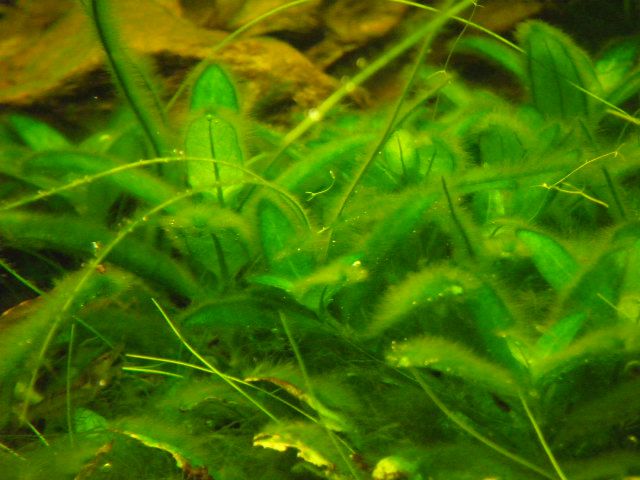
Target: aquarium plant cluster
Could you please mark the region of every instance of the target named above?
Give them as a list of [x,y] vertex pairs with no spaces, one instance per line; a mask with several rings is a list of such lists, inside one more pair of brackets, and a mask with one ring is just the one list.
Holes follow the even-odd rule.
[[[246,115],[236,81],[224,66],[208,60],[197,66],[169,107],[151,71],[118,33],[118,15],[105,0],[84,2],[122,101],[107,126],[76,142],[32,115],[4,114],[0,135],[0,228],[3,314],[0,318],[0,469],[3,479],[366,479],[383,480],[634,479],[640,475],[640,121],[633,111],[640,106],[640,39],[622,37],[593,57],[557,28],[538,20],[519,25],[515,44],[460,17],[472,0],[448,1],[438,9],[413,4],[422,16],[387,50],[346,80],[324,103],[303,114],[293,114],[291,127],[273,126]],[[507,73],[524,94],[517,99],[489,85],[470,85],[447,66],[432,66],[424,60],[444,27],[466,24],[467,34],[449,46]],[[349,106],[349,95],[388,66],[402,67],[404,84],[394,101],[368,110]]]

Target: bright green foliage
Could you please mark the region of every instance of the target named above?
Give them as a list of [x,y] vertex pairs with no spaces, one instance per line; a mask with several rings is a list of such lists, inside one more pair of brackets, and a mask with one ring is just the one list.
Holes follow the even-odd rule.
[[534,104],[541,112],[552,117],[564,119],[572,119],[578,117],[588,117],[594,113],[594,101],[584,90],[598,95],[600,90],[592,63],[585,53],[560,31],[542,22],[531,22],[523,25],[519,31],[519,39],[526,56],[526,67],[529,85]]
[[23,143],[35,151],[43,151],[61,149],[65,149],[71,146],[68,140],[58,131],[47,124],[27,116],[16,114],[9,116],[9,122]]
[[193,87],[193,91],[191,97],[190,109],[193,111],[204,110],[208,111],[222,109],[227,109],[237,113],[240,111],[240,106],[235,88],[231,79],[227,73],[218,65],[210,65],[200,76]]
[[533,261],[537,268],[548,283],[556,289],[560,290],[572,281],[578,269],[577,263],[565,249],[553,239],[543,234],[529,230],[521,229],[516,232],[518,237],[531,252]]
[[0,472],[8,479],[199,479],[466,480],[489,479],[628,480],[640,476],[640,406],[638,392],[640,345],[640,150],[636,118],[627,113],[638,107],[638,39],[619,39],[593,59],[557,28],[535,20],[518,28],[519,47],[497,36],[462,39],[458,47],[507,69],[522,95],[502,95],[500,83],[493,93],[417,60],[415,74],[396,105],[357,110],[337,103],[379,70],[413,58],[402,54],[424,39],[427,50],[449,15],[459,16],[472,0],[443,2],[442,9],[397,32],[405,37],[366,66],[295,127],[273,126],[249,115],[225,66],[203,65],[180,115],[165,112],[149,74],[120,37],[117,12],[104,0],[85,2],[127,109],[115,112],[108,126],[75,145],[45,122],[17,113],[0,118],[0,283],[0,424]]

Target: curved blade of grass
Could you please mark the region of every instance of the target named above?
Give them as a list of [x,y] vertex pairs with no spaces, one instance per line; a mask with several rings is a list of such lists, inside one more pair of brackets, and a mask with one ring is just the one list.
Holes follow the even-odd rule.
[[269,411],[266,407],[262,405],[255,399],[241,388],[225,374],[210,363],[190,345],[156,300],[152,298],[152,301],[173,332],[179,340],[191,354],[195,356],[199,361],[213,373],[235,390],[269,418],[276,423],[280,423],[279,419]]
[[523,395],[520,393],[520,399],[524,409],[533,427],[541,445],[543,448],[549,460],[558,476],[562,480],[567,480],[567,478],[563,472],[548,444],[546,441],[544,436]]
[[[115,237],[100,249],[92,260],[86,262],[85,267],[73,274],[74,280],[65,293],[65,298],[61,301],[60,308],[56,308],[56,314],[48,324],[48,330],[38,349],[34,367],[28,384],[25,388],[27,392],[34,390],[40,369],[44,363],[46,354],[50,347],[59,329],[67,317],[69,312],[76,303],[80,294],[84,291],[87,284],[94,277],[98,267],[104,261],[111,251],[139,226],[145,223],[148,218],[164,210],[173,204],[185,200],[198,192],[188,192],[176,196],[165,202],[156,206],[117,232]],[[19,415],[21,419],[27,419],[29,403],[24,401]],[[37,348],[35,344],[30,348]]]
[[111,0],[89,0],[87,7],[87,14],[93,22],[94,27],[107,58],[108,64],[113,74],[117,86],[134,113],[148,140],[153,147],[155,157],[165,156],[171,152],[167,141],[169,137],[164,120],[164,113],[151,78],[150,69],[144,69],[139,58],[134,60],[132,52],[128,51],[124,45],[118,30],[117,19],[117,12],[113,12],[113,5]]
[[[89,258],[96,253],[96,245],[104,245],[114,238],[113,232],[101,226],[76,217],[25,212],[0,212],[0,235],[7,245],[12,245],[18,248],[29,246],[52,249]],[[198,296],[202,290],[198,283],[184,267],[164,253],[134,239],[124,239],[122,244],[112,250],[108,260],[151,281],[156,282],[187,298]]]
[[521,457],[507,450],[490,439],[486,437],[469,425],[461,418],[448,408],[446,404],[440,399],[424,380],[420,374],[415,368],[411,368],[414,379],[440,411],[463,431],[491,449],[530,470],[537,473],[542,476],[551,480],[555,480],[555,477],[549,472]]
[[[16,200],[11,200],[0,204],[0,211],[5,211],[29,204],[43,199],[90,183],[99,179],[137,168],[174,162],[202,162],[220,165],[240,170],[244,175],[242,182],[264,187],[274,191],[287,201],[298,214],[308,228],[311,228],[311,223],[302,204],[289,191],[274,183],[266,180],[259,175],[248,169],[229,162],[209,158],[193,157],[163,157],[154,159],[143,160],[123,165],[92,175],[85,176],[58,187],[28,195]],[[163,202],[167,211],[175,213],[172,206],[174,202],[171,198]],[[187,196],[203,192],[198,190],[187,194]]]

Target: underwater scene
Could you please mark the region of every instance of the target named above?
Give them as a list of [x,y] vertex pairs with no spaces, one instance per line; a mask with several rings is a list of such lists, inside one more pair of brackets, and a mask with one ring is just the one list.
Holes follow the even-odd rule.
[[640,0],[0,0],[0,480],[640,480]]

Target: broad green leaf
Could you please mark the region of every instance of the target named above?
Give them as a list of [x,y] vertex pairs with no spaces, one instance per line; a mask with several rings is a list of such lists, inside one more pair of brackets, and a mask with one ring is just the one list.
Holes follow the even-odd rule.
[[479,134],[479,138],[480,158],[483,165],[492,166],[514,165],[524,157],[525,150],[521,140],[517,132],[503,123],[491,122]]
[[502,367],[480,357],[467,348],[457,343],[442,338],[430,336],[423,336],[400,342],[394,342],[386,355],[387,362],[400,368],[415,367],[421,368],[425,367],[458,377],[468,382],[475,384],[499,394],[517,395],[517,386],[511,374]]
[[71,144],[60,132],[45,123],[27,116],[16,114],[12,114],[9,118],[9,122],[20,139],[28,146],[35,151],[56,150],[61,150],[70,148]]
[[560,352],[572,342],[584,324],[586,317],[585,312],[577,312],[561,319],[549,328],[538,340],[535,347],[535,351],[536,357],[541,358]]
[[211,114],[220,108],[225,108],[239,113],[240,108],[236,90],[229,74],[218,65],[209,65],[203,72],[197,80],[193,87],[190,107],[191,111],[205,110]]
[[514,325],[515,319],[502,298],[497,292],[495,287],[483,281],[478,287],[470,291],[467,296],[467,303],[475,320],[477,331],[488,357],[513,370],[519,370],[522,366],[511,351],[508,332]]
[[420,163],[413,136],[408,131],[400,129],[394,132],[389,138],[383,148],[383,157],[385,166],[396,178],[411,181],[416,179],[420,168]]
[[204,269],[215,274],[221,281],[227,281],[236,275],[241,268],[249,262],[258,247],[255,233],[247,218],[242,216],[230,209],[220,207],[216,202],[204,202],[196,206],[181,208],[178,214],[162,217],[163,226],[176,246],[190,261]]
[[583,273],[570,291],[564,303],[563,308],[567,315],[579,312],[583,312],[587,314],[586,324],[590,327],[598,328],[615,325],[618,321],[615,309],[615,305],[619,302],[624,290],[625,278],[629,269],[629,262],[633,249],[627,248],[619,248],[605,253],[595,262],[593,266]]
[[[191,98],[190,111],[197,115],[189,124],[185,141],[185,151],[187,156],[214,159],[242,167],[244,155],[241,145],[237,119],[233,120],[232,115],[239,113],[240,109],[236,91],[229,75],[219,65],[211,65],[205,69],[194,85]],[[224,202],[223,187],[239,181],[243,175],[241,171],[230,166],[215,163],[189,162],[188,167],[188,183],[195,188],[211,187],[216,189],[219,201]]]
[[522,25],[518,30],[518,39],[525,51],[527,78],[534,105],[544,114],[554,118],[569,119],[580,117],[586,118],[594,113],[594,101],[583,89],[599,95],[600,89],[594,68],[588,56],[568,37],[557,29],[540,21],[531,21]]
[[303,277],[310,271],[312,264],[312,259],[309,253],[302,248],[304,237],[302,229],[296,223],[289,214],[285,213],[281,205],[267,198],[262,198],[257,206],[260,237],[265,258],[271,274],[276,274],[287,279],[295,279]]
[[519,239],[524,243],[531,253],[533,261],[540,273],[551,286],[557,290],[561,290],[574,280],[579,268],[578,264],[563,246],[547,235],[530,230],[520,229],[516,234]]
[[224,201],[224,188],[241,182],[244,174],[238,167],[242,167],[244,160],[244,155],[236,125],[230,119],[207,113],[197,117],[189,124],[185,140],[185,150],[187,157],[206,158],[218,161],[223,163],[195,161],[188,163],[188,182],[194,188],[210,188],[217,193],[218,199]]

